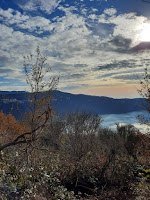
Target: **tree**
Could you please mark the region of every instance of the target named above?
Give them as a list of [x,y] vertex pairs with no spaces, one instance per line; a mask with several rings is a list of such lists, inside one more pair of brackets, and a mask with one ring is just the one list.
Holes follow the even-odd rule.
[[101,117],[97,114],[87,113],[89,112],[83,111],[78,111],[78,110],[71,113],[69,113],[66,117],[64,125],[63,133],[65,133],[63,138],[63,145],[62,145],[66,152],[69,152],[72,158],[74,158],[77,160],[79,160],[83,158],[88,152],[97,151],[100,146],[99,143],[99,141],[97,141],[97,135],[102,121]]
[[117,124],[117,134],[119,135],[119,139],[122,140],[122,144],[125,148],[127,152],[128,155],[133,157],[136,162],[138,160],[136,154],[137,147],[139,142],[139,138],[137,129],[132,125],[131,124],[123,125],[119,126],[121,125]]
[[[147,113],[147,115],[138,115],[138,118],[141,124],[144,124],[148,126],[149,128],[150,124],[150,71],[149,73],[147,66],[144,71],[143,79],[141,80],[140,81],[141,87],[138,91],[141,96],[145,99],[144,107]],[[145,134],[143,134],[140,132],[138,132],[139,137],[140,141],[139,148],[139,152],[145,152],[142,154],[147,155],[148,159],[150,155],[146,153],[150,151],[150,135],[149,133]]]
[[27,84],[28,84],[30,89],[30,93],[28,93],[28,95],[30,103],[30,110],[28,114],[28,122],[30,127],[30,131],[22,133],[18,136],[12,141],[1,146],[0,150],[2,150],[10,146],[26,143],[32,143],[32,142],[37,140],[39,134],[43,129],[48,121],[52,118],[53,113],[52,106],[51,101],[52,103],[52,93],[57,87],[59,80],[59,78],[54,76],[50,76],[51,69],[48,63],[46,62],[47,58],[41,54],[39,47],[37,47],[36,52],[36,57],[31,54],[28,56],[24,56],[24,68],[26,79]]
[[144,108],[147,112],[148,115],[146,116],[142,115],[138,115],[138,118],[142,125],[143,124],[150,126],[150,74],[147,67],[144,70],[143,78],[140,81],[141,88],[138,91],[141,96],[145,99]]
[[26,132],[24,131],[29,131],[29,127],[24,123],[19,123],[21,122],[17,121],[13,115],[9,113],[8,115],[4,114],[1,110],[0,115],[0,141],[1,145],[3,143],[9,142],[16,138],[18,136],[19,132],[20,134]]

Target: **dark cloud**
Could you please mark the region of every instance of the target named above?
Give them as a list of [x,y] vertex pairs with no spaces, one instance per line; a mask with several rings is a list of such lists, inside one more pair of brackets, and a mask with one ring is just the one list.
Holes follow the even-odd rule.
[[4,56],[0,56],[0,65],[1,69],[3,67],[11,66],[13,62],[14,63],[17,61],[15,59],[10,57]]
[[150,50],[150,42],[142,42],[140,43],[132,48],[129,50],[133,52],[138,52],[146,50]]
[[142,66],[143,65],[139,65],[137,66],[137,65],[134,60],[128,60],[130,61],[126,60],[121,60],[123,61],[116,61],[112,63],[100,66],[99,65],[97,70],[105,70],[118,69],[133,68],[138,67],[138,66]]
[[129,49],[132,42],[132,40],[130,39],[124,38],[123,36],[119,35],[115,37],[110,41],[114,46],[124,49]]
[[83,74],[73,74],[72,73],[71,78],[81,78],[86,76]]
[[132,75],[128,74],[123,74],[125,75],[119,75],[112,77],[116,79],[129,80],[138,80],[138,78],[140,78],[138,74],[130,74]]
[[101,38],[107,38],[108,36],[109,35],[113,33],[115,25],[110,23],[111,24],[105,23],[100,23],[96,24],[92,23],[93,24],[88,24],[91,26],[88,26],[89,30],[92,30],[93,34],[99,36]]
[[123,37],[124,36],[119,35],[114,37],[110,40],[110,41],[104,44],[103,45],[103,46],[106,50],[112,52],[110,51],[116,52],[120,54],[129,54],[130,52],[130,48],[132,41],[131,39]]
[[8,63],[8,58],[5,56],[0,56],[0,66],[3,66],[7,61]]
[[110,77],[114,75],[116,75],[116,73],[108,73],[104,74],[100,76],[97,77],[99,78],[105,78]]
[[128,38],[124,38],[123,36],[119,35],[117,36],[116,36],[112,38],[110,39],[112,40],[102,42],[98,45],[97,46],[96,48],[95,46],[95,50],[104,50],[108,52],[116,52],[120,54],[129,54],[130,52],[130,48],[132,41],[132,40]]
[[68,64],[61,63],[56,61],[55,63],[51,64],[52,71],[55,72],[56,70],[57,74],[59,72],[66,72],[67,74],[68,70],[68,68],[69,70],[71,66],[72,68],[72,65]]
[[74,67],[79,68],[87,67],[89,65],[83,64],[75,64]]
[[60,76],[61,79],[70,80],[71,79],[75,79],[73,78],[78,79],[85,77],[85,74],[72,74],[68,75]]
[[8,69],[0,68],[0,74],[10,73],[14,71],[12,69]]

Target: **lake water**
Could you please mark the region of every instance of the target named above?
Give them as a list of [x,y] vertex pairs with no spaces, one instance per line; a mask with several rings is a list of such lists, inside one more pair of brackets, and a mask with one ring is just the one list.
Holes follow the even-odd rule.
[[146,125],[141,125],[138,119],[137,118],[138,115],[143,115],[147,117],[148,117],[148,115],[145,111],[142,111],[138,112],[134,112],[122,114],[111,114],[101,115],[102,119],[104,120],[102,126],[103,127],[108,127],[114,130],[116,129],[116,125],[115,125],[116,123],[123,124],[131,124],[133,125],[141,131],[144,132],[149,132],[150,130]]

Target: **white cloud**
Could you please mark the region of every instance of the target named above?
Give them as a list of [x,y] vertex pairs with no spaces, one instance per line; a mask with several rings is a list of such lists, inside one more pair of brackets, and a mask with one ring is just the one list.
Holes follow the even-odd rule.
[[[113,77],[106,76],[105,79],[100,78],[100,74],[109,73],[108,69],[104,70],[97,70],[99,65],[111,64],[115,62],[116,64],[122,61],[131,59],[136,60],[137,56],[125,53],[119,54],[117,50],[118,46],[111,42],[116,36],[120,35],[124,38],[132,38],[136,36],[136,27],[147,19],[142,16],[137,16],[133,13],[115,16],[115,10],[108,9],[101,15],[96,15],[94,10],[89,17],[87,17],[77,13],[77,8],[75,7],[64,8],[59,5],[59,9],[64,11],[65,15],[61,17],[58,16],[53,23],[48,19],[39,16],[33,17],[26,14],[21,14],[20,12],[9,9],[5,11],[0,8],[0,15],[3,20],[3,25],[0,26],[0,39],[1,43],[0,52],[0,59],[3,58],[3,67],[14,70],[6,75],[8,79],[15,79],[24,82],[26,81],[22,72],[22,65],[23,61],[22,56],[30,53],[30,52],[34,53],[37,45],[41,46],[41,51],[48,56],[48,61],[53,69],[52,72],[55,76],[59,74],[61,78],[60,83],[62,87],[72,86],[78,83],[79,86],[90,85],[97,87],[104,84],[108,86],[111,82],[112,85],[118,84],[120,80],[109,81]],[[51,34],[42,37],[37,37],[32,34],[36,33],[43,33],[46,31],[52,31]],[[127,70],[120,67],[116,70],[111,68],[112,73],[117,74],[120,70]],[[29,32],[21,32],[22,29],[27,29]],[[102,31],[106,37],[101,37]],[[15,31],[17,27],[20,31]],[[75,75],[80,73],[80,76]],[[67,77],[71,77],[70,79],[65,78]],[[124,46],[120,47],[124,49]]]
[[61,0],[29,0],[25,2],[20,1],[18,5],[24,10],[27,11],[35,11],[40,9],[41,10],[47,13],[48,14],[52,13],[58,6],[60,4]]
[[[22,75],[23,65],[23,55],[24,55],[32,51],[33,48],[34,50],[40,41],[40,40],[35,37],[31,35],[27,35],[19,31],[15,31],[11,28],[4,25],[0,25],[0,43],[1,41],[0,55],[1,67],[5,67],[7,75],[7,79],[14,79],[18,80],[23,81],[25,80],[23,74]],[[10,73],[10,69],[12,70]],[[3,59],[3,63],[2,61]]]
[[3,21],[3,23],[12,24],[18,23],[16,24],[22,23],[27,20],[29,20],[29,16],[25,15],[22,15],[19,11],[15,11],[15,10],[9,8],[8,10],[4,10],[0,8],[0,14],[1,18]]
[[2,15],[2,16],[7,18],[10,19],[11,19],[13,15],[12,16],[13,10],[9,8],[8,10],[4,10],[0,8],[0,15]]
[[53,26],[51,22],[49,22],[51,21],[47,19],[39,16],[36,17],[30,17],[28,21],[27,19],[24,23],[18,25],[18,27],[22,28],[23,29],[28,29],[30,31],[35,31],[38,33],[38,31],[36,31],[39,28],[39,32],[40,30],[42,34],[45,31],[51,31],[53,30]]
[[112,16],[116,14],[117,12],[118,11],[114,8],[108,8],[110,9],[105,9],[104,12],[104,14],[106,14],[110,16]]
[[92,12],[98,12],[98,9],[94,8],[92,8]]
[[43,17],[38,16],[34,17],[23,14],[22,15],[19,11],[11,10],[13,9],[4,10],[0,8],[0,16],[3,21],[3,24],[8,25],[12,25],[16,28],[26,29],[30,32],[35,31],[37,33],[42,33],[46,31],[52,31],[53,27],[53,26],[50,20]]
[[97,19],[97,15],[93,14],[92,14],[88,16],[90,17],[89,18],[93,20]]
[[146,22],[147,18],[143,16],[137,16],[136,13],[124,13],[126,14],[121,14],[117,16],[110,16],[108,17],[104,14],[100,15],[98,21],[100,23],[113,24],[115,25],[114,30],[113,36],[121,35],[122,36],[126,38],[130,38],[132,39],[134,43],[140,41],[137,41],[138,39],[137,35],[138,36],[137,32],[139,25],[144,24]]

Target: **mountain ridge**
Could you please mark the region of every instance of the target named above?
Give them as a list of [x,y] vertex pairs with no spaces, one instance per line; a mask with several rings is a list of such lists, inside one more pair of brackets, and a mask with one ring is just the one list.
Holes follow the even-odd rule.
[[[102,115],[107,114],[120,114],[143,110],[142,106],[144,103],[144,99],[142,98],[135,98],[131,99],[127,98],[119,99],[115,99],[110,97],[100,96],[96,96],[80,94],[76,94],[66,93],[57,90],[53,92],[53,100],[52,104],[57,115],[59,115],[63,114],[67,112],[72,112],[78,109],[80,111],[84,110],[85,111]],[[25,112],[29,111],[29,101],[27,97],[27,94],[31,94],[24,91],[0,91],[0,110],[3,110],[4,113],[7,114],[11,112],[17,119],[21,119]]]

